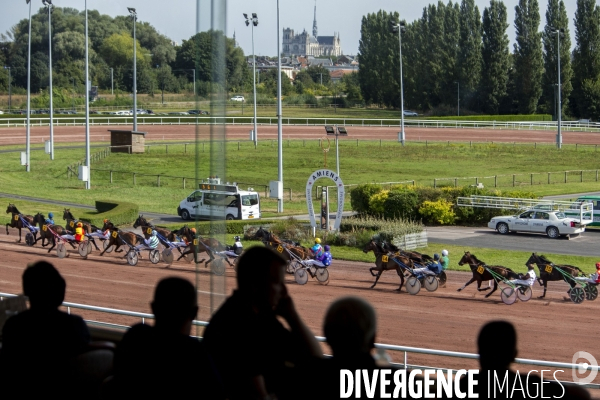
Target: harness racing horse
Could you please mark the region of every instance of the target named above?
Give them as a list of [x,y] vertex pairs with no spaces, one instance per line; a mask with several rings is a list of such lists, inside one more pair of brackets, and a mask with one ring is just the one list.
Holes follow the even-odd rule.
[[[48,250],[49,254],[56,246],[56,240],[55,236],[52,232],[59,236],[61,236],[69,233],[65,228],[59,225],[51,225],[50,230],[47,225],[45,217],[42,213],[37,213],[33,219],[33,224],[39,227],[39,231],[40,237],[36,239],[36,243],[38,240],[42,240],[42,247],[48,246],[51,242],[52,246]],[[74,244],[69,241],[69,243],[73,248],[77,248]],[[44,245],[44,239],[48,241]]]
[[[175,242],[175,233],[165,228],[157,227],[148,222],[143,216],[144,215],[139,215],[139,216],[134,223],[133,226],[135,228],[141,227],[145,237],[148,238],[151,233],[148,233],[147,230],[148,227],[152,229],[152,230],[156,230],[159,234],[171,242]],[[162,244],[168,247],[167,242]]]
[[456,291],[462,291],[467,286],[477,280],[477,291],[485,291],[491,289],[488,287],[481,289],[481,283],[485,281],[494,280],[494,287],[484,298],[488,298],[492,293],[496,291],[498,287],[498,283],[492,274],[486,269],[489,269],[506,279],[518,279],[521,277],[517,273],[506,267],[496,265],[494,266],[487,265],[482,261],[478,260],[476,256],[467,251],[466,251],[458,264],[461,266],[468,263],[474,276],[460,288]]
[[277,250],[280,245],[282,245],[288,249],[291,252],[302,260],[307,260],[312,258],[311,250],[299,244],[299,243],[288,240],[283,240],[276,236],[270,232],[260,227],[257,231],[254,236],[255,239],[259,239],[268,247],[278,252],[282,255],[284,259],[291,261],[290,255],[285,252],[280,252]]
[[582,270],[575,266],[569,265],[555,265],[543,255],[537,255],[537,253],[532,253],[526,264],[528,267],[532,264],[536,264],[539,270],[539,275],[537,280],[540,285],[544,287],[543,295],[538,298],[544,298],[546,294],[548,281],[557,281],[564,280],[571,286],[567,292],[567,293],[571,293],[571,289],[575,287],[576,283],[574,279],[568,279],[554,267],[557,267],[573,277],[576,277],[580,275],[585,276]]
[[103,233],[104,232],[109,229],[109,236],[108,243],[100,254],[101,257],[111,246],[115,245],[115,252],[121,252],[124,250],[119,250],[119,247],[124,244],[126,244],[130,247],[137,245],[140,241],[141,237],[135,233],[131,232],[122,231],[117,228],[110,221],[106,221],[102,229]]
[[[204,238],[199,235],[194,234],[189,227],[186,225],[173,233],[185,238],[185,239],[189,244],[189,248],[181,254],[177,260],[179,260],[188,254],[194,254],[194,259],[196,263],[200,263],[206,261],[203,259],[198,262],[197,257],[198,253],[206,252],[210,259],[205,262],[205,267],[215,259],[214,252],[216,251],[220,252],[226,250],[226,246],[224,245],[216,239],[212,238]],[[231,267],[232,265],[225,256],[225,260]],[[198,239],[197,245],[194,245],[194,239]]]
[[[100,229],[94,225],[93,225],[88,222],[76,219],[72,214],[69,209],[65,208],[63,212],[63,218],[66,222],[71,231],[75,231],[76,223],[81,222],[83,226],[84,233],[89,234],[95,232]],[[94,239],[89,241],[95,246],[96,250],[100,250],[99,249]]]
[[[374,288],[383,272],[387,270],[395,270],[400,278],[400,287],[394,291],[400,291],[404,283],[404,271],[400,264],[392,259],[395,258],[402,264],[407,266],[412,269],[413,265],[412,261],[408,257],[398,254],[394,255],[386,251],[372,239],[365,247],[363,250],[364,254],[372,250],[376,257],[375,265],[377,266],[368,269],[372,276],[376,277],[375,281],[370,288]],[[377,270],[377,274],[373,273]]]
[[[33,225],[33,216],[29,215],[22,215],[19,211],[14,204],[10,203],[7,208],[6,213],[12,213],[12,216],[10,222],[6,224],[6,231],[7,235],[9,234],[8,227],[17,228],[19,231],[19,238],[18,242],[20,243],[22,239],[21,231],[24,226],[21,218],[25,219],[28,223]],[[35,234],[34,237],[35,239]]]

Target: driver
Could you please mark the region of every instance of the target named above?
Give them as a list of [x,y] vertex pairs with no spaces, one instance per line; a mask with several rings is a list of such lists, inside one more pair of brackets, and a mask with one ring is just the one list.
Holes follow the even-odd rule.
[[429,275],[433,274],[438,275],[442,270],[442,265],[440,262],[440,258],[439,254],[435,253],[433,258],[433,262],[430,263],[425,267],[413,269],[413,273],[423,273]]
[[144,239],[144,242],[139,244],[134,249],[139,250],[143,248],[151,249],[155,249],[158,247],[159,241],[158,239],[156,230],[152,230],[151,236],[147,239]]
[[528,272],[520,279],[515,279],[508,281],[510,282],[517,285],[528,286],[533,286],[534,283],[536,279],[535,269],[534,268],[534,264],[530,264],[529,266],[528,264]]
[[310,250],[312,251],[314,260],[318,260],[323,254],[323,249],[321,245],[321,240],[320,238],[316,238],[315,240],[315,244]]
[[317,258],[313,260],[303,260],[302,263],[308,266],[315,265],[321,267],[326,267],[330,265],[332,260],[332,256],[330,252],[330,246],[326,244],[323,248],[324,250],[323,255],[319,258]]
[[75,232],[75,240],[78,242],[84,241],[85,237],[83,230],[83,226],[82,222],[77,222]]
[[46,225],[54,225],[55,221],[54,223],[53,217],[54,215],[51,211],[48,215],[48,219],[47,217],[45,220]]

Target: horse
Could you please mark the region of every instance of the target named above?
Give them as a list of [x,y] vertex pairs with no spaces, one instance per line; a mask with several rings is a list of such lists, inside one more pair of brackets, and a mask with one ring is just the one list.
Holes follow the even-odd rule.
[[[59,225],[51,225],[52,233],[48,228],[46,223],[46,219],[44,215],[38,212],[33,219],[33,224],[39,227],[40,237],[36,239],[36,243],[38,240],[42,240],[42,248],[52,243],[52,245],[48,250],[49,254],[56,246],[56,238],[52,232],[59,236],[61,236],[69,233],[65,228]],[[69,242],[69,243],[73,248],[77,248],[73,243]],[[44,245],[44,239],[48,241]]]
[[[70,211],[70,209],[65,208],[63,212],[63,220],[65,220],[70,228],[72,228],[68,230],[74,231],[77,223],[81,221],[84,233],[89,234],[96,232],[99,228],[92,224],[88,222],[76,219]],[[90,240],[93,245],[95,246],[96,250],[100,250],[94,240]]]
[[[199,235],[197,235],[186,225],[173,233],[185,238],[189,244],[189,248],[181,254],[177,260],[179,260],[188,254],[194,254],[194,258],[197,264],[203,262],[206,260],[197,261],[197,254],[204,252],[206,252],[210,259],[205,262],[205,267],[215,259],[214,254],[215,251],[224,251],[228,248],[216,239],[212,238],[204,238]],[[226,257],[225,260],[231,267],[232,265]],[[194,241],[197,237],[198,240],[197,245],[194,245]]]
[[584,272],[576,266],[568,265],[555,265],[543,255],[537,255],[537,253],[533,253],[525,264],[529,267],[532,264],[536,264],[540,272],[537,280],[540,286],[544,286],[543,294],[538,298],[544,298],[546,294],[548,281],[557,281],[564,280],[571,286],[567,292],[570,293],[571,289],[575,287],[576,283],[574,279],[568,279],[554,267],[557,267],[573,277],[577,277],[581,274],[583,277]]
[[[29,215],[22,215],[19,211],[14,204],[10,203],[7,208],[6,213],[12,213],[12,216],[10,222],[6,224],[6,234],[9,235],[8,227],[17,228],[19,231],[19,238],[18,243],[20,243],[22,239],[22,235],[21,231],[24,227],[23,221],[20,219],[22,218],[26,220],[29,224],[33,224],[33,216]],[[34,236],[35,239],[35,233]]]
[[408,257],[414,262],[418,264],[425,265],[434,260],[431,256],[414,251],[401,250],[400,248],[391,243],[384,241],[383,240],[381,246],[383,250]]
[[[256,239],[260,239],[265,245],[273,250],[278,251],[279,246],[281,245],[285,247],[296,256],[303,260],[307,260],[312,258],[312,254],[310,250],[296,242],[289,240],[283,240],[266,230],[260,227],[255,234],[253,238]],[[285,252],[279,252],[286,260],[291,261],[291,256]]]
[[[373,239],[365,247],[362,252],[366,253],[372,250],[376,257],[375,265],[377,266],[368,269],[372,276],[376,277],[375,281],[370,288],[374,288],[380,277],[383,271],[390,270],[395,270],[400,278],[400,287],[394,291],[400,291],[404,283],[404,273],[401,264],[412,269],[414,267],[412,261],[407,257],[399,254],[393,255],[384,250],[381,245],[377,244]],[[393,260],[394,258],[401,262],[399,263]],[[377,274],[373,273],[377,270]]]
[[140,241],[141,237],[133,232],[128,232],[122,231],[115,227],[110,221],[106,221],[103,226],[102,231],[110,230],[109,235],[108,243],[100,254],[101,257],[111,246],[115,245],[115,252],[121,252],[124,250],[119,250],[120,246],[125,243],[130,247],[137,245]]
[[[143,216],[144,215],[140,215],[133,224],[133,228],[141,227],[145,237],[148,238],[151,233],[148,233],[147,230],[148,227],[154,230],[169,241],[172,242],[176,240],[174,232],[169,230],[165,228],[157,227],[147,221]],[[162,244],[168,247],[167,242]]]
[[486,264],[482,261],[478,260],[476,256],[467,251],[466,251],[458,264],[461,266],[468,263],[474,276],[460,288],[456,291],[462,291],[467,286],[477,280],[477,291],[485,291],[490,289],[491,287],[481,288],[481,283],[485,281],[494,280],[494,288],[484,297],[487,298],[498,289],[498,284],[495,278],[488,270],[490,270],[506,279],[519,279],[521,276],[509,268],[497,265],[491,266]]

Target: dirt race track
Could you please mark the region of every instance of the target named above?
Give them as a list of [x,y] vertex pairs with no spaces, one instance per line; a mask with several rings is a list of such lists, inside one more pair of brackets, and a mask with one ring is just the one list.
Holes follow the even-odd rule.
[[[407,141],[428,141],[518,142],[555,143],[556,131],[475,129],[435,128],[419,128],[409,127],[405,129]],[[182,140],[194,140],[196,128],[192,125],[140,125],[137,130],[149,133],[145,140],[152,141],[163,140],[167,141]],[[373,127],[347,126],[349,133],[348,139],[340,136],[340,140],[365,140],[372,139],[397,140],[399,127]],[[284,126],[282,132],[284,139],[317,139],[326,135],[323,126],[295,126]],[[85,126],[55,126],[54,133],[56,142],[85,142]],[[568,132],[563,132],[563,144],[600,144],[600,133]],[[25,144],[25,127],[0,129],[0,145],[17,144]],[[90,126],[90,138],[91,142],[109,141],[110,137],[109,129],[131,129],[131,126]],[[248,140],[252,125],[227,125],[226,132],[228,140]],[[49,127],[33,127],[31,129],[31,144],[40,144],[49,139]],[[258,126],[258,140],[277,140],[277,126]],[[199,140],[210,140],[210,127],[206,125],[199,125]],[[221,135],[221,128],[215,128],[217,132]]]
[[[495,319],[511,320],[518,329],[520,357],[565,362],[571,362],[574,353],[581,350],[597,354],[597,317],[600,311],[600,300],[584,302],[578,305],[562,299],[568,286],[564,282],[550,283],[547,298],[542,300],[537,299],[542,290],[535,284],[533,297],[528,303],[517,302],[510,306],[501,303],[499,290],[486,300],[473,284],[460,293],[455,290],[470,279],[471,273],[449,272],[447,287],[428,293],[423,287],[418,295],[395,292],[399,279],[394,271],[385,272],[375,289],[368,289],[374,280],[367,270],[374,264],[335,261],[330,268],[330,283],[325,287],[312,278],[304,287],[296,284],[291,275],[287,275],[288,288],[302,317],[316,335],[322,335],[321,325],[327,306],[335,299],[349,294],[364,297],[376,308],[379,328],[377,341],[382,343],[465,352],[476,352],[475,338],[483,323]],[[23,243],[15,243],[18,232],[11,228],[9,237],[2,232],[0,239],[0,292],[21,293],[21,275],[27,264],[39,260],[47,260],[55,264],[67,281],[66,301],[141,312],[150,312],[149,305],[155,284],[162,278],[168,276],[179,276],[195,282],[194,265],[180,260],[169,267],[162,263],[152,265],[147,258],[147,251],[136,267],[129,266],[120,254],[112,253],[100,257],[96,250],[84,261],[75,250],[69,250],[70,256],[64,259],[57,258],[55,251],[49,254],[38,244],[34,247],[28,247]],[[197,276],[200,311],[198,320],[210,320],[210,274],[202,265]],[[450,358],[437,359],[411,354],[407,360],[412,364],[441,366],[457,368],[476,367],[475,361]],[[87,319],[124,324],[132,324],[140,321],[133,318],[76,310]],[[228,266],[225,279],[227,295],[235,288],[235,271]],[[397,361],[402,362],[403,353],[396,353],[391,356]],[[522,371],[537,367],[520,365]],[[451,262],[457,263],[456,255],[451,255]],[[570,380],[570,371],[561,377]]]

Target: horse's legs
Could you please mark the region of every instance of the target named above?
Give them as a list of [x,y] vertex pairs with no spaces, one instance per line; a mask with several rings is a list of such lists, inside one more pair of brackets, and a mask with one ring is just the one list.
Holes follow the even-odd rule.
[[90,239],[96,250],[98,251],[100,250],[96,243],[94,238],[92,237],[90,237]]
[[9,235],[9,231],[8,228],[10,224],[11,223],[7,223],[6,226],[6,234]]
[[[48,249],[48,253],[50,253],[52,249],[54,249],[56,246],[56,241],[54,237],[52,237],[52,246]],[[48,244],[50,244],[50,239],[48,239]]]
[[485,298],[487,298],[491,296],[491,294],[492,294],[497,290],[498,286],[498,284],[496,280],[494,280],[494,286],[492,290],[487,294],[486,294]]
[[373,276],[376,276],[376,279],[372,286],[369,288],[374,288],[380,277],[383,271],[381,270],[379,270],[378,274]]
[[546,293],[547,289],[547,280],[543,280],[543,284],[544,290],[542,296],[537,297],[539,298],[545,298]]
[[481,286],[483,280],[478,280],[478,285],[477,290],[480,291],[486,291],[491,289],[490,281],[488,281],[488,286],[482,289]]
[[377,274],[373,273],[373,269],[374,270],[380,271],[379,270],[377,267],[373,267],[369,269],[370,272],[373,277],[377,276]]
[[21,228],[19,227],[17,227],[19,231],[19,238],[18,242],[19,244],[22,240],[22,237]]
[[400,278],[400,285],[398,289],[396,289],[396,291],[401,292],[402,287],[404,283],[404,274],[400,267],[397,267],[396,272],[397,270],[397,273]]
[[465,287],[469,285],[475,281],[476,281],[476,279],[474,276],[473,278],[463,285],[461,288],[457,289],[458,292],[462,291]]

